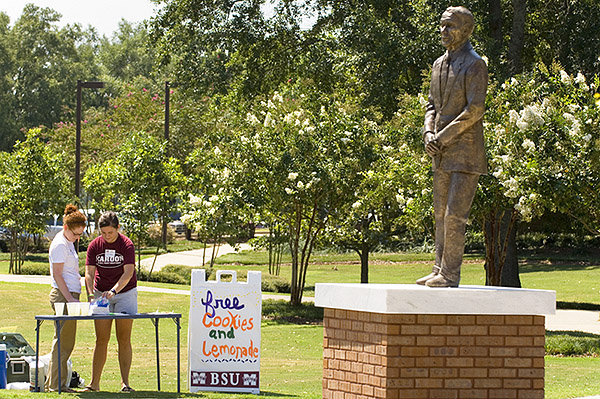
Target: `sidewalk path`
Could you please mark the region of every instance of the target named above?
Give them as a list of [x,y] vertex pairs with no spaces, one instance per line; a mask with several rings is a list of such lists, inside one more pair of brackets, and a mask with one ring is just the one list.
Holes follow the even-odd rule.
[[[183,265],[195,267],[200,267],[204,264],[209,263],[212,252],[212,246],[206,249],[206,257],[203,261],[204,250],[200,249],[162,254],[157,257],[154,267],[153,272],[159,271],[165,266],[170,264],[177,265]],[[217,257],[227,254],[251,249],[250,245],[246,243],[241,243],[236,252],[236,249],[228,244],[223,244],[218,247]],[[142,266],[149,270],[152,266],[154,260],[154,256],[141,260]]]
[[[576,310],[562,310],[558,309],[555,315],[546,315],[545,320],[545,326],[546,330],[555,331],[578,331],[596,334],[600,334],[600,312],[596,311]],[[22,275],[18,275],[0,274],[0,282],[20,282],[50,285],[51,281],[50,276]],[[185,290],[142,286],[138,286],[138,291],[145,292],[151,292],[184,295],[190,295],[189,290]],[[263,299],[282,299],[289,300],[289,295],[284,295],[262,294]],[[197,262],[193,255],[183,255],[187,258],[168,258],[164,264],[176,264],[169,259],[190,259]],[[314,298],[310,297],[303,297],[303,302],[314,302]]]
[[[49,285],[51,284],[51,276],[29,275],[14,275],[0,274],[0,282],[14,282],[29,283]],[[137,290],[143,292],[149,292],[182,295],[190,296],[190,290],[165,288],[141,286],[137,286]],[[273,299],[277,300],[281,299],[286,300],[290,299],[290,295],[262,294],[262,299]],[[314,297],[303,297],[302,302],[314,302]],[[85,284],[82,277],[82,285]]]
[[565,310],[557,309],[555,315],[547,315],[545,321],[546,330],[555,331],[579,331],[596,334],[600,334],[600,312],[596,311],[576,310]]

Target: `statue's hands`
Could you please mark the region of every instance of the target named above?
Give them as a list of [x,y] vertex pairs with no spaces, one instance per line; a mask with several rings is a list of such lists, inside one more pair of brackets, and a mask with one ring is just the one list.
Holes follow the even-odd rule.
[[436,155],[440,152],[440,148],[438,143],[437,142],[433,133],[426,133],[424,138],[425,146],[425,151],[428,155],[432,157]]

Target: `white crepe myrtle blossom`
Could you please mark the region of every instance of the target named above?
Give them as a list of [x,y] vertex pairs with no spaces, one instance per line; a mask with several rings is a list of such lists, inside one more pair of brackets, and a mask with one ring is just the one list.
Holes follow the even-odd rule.
[[516,122],[518,129],[522,132],[526,131],[529,127],[529,124],[526,122],[520,119]]
[[202,204],[203,203],[203,199],[201,197],[193,195],[194,194],[189,194],[189,201],[191,205],[196,207]]
[[521,119],[530,124],[540,126],[544,124],[544,118],[539,106],[536,104],[532,105],[527,105],[521,112]]
[[564,84],[570,84],[571,82],[571,77],[563,70],[560,71],[561,82]]
[[292,124],[293,120],[294,122],[295,117],[292,113],[288,113],[283,119],[284,123],[288,124]]
[[522,144],[522,145],[526,152],[531,153],[533,153],[534,152],[536,148],[535,144],[532,140],[528,139],[525,139]]
[[296,192],[292,189],[288,187],[287,187],[284,189],[287,194],[291,195],[295,193]]
[[246,116],[246,121],[252,125],[256,125],[260,124],[260,122],[257,117],[253,114],[249,112],[248,112]]
[[517,210],[523,219],[527,221],[531,220],[533,216],[533,213],[531,205],[528,202],[526,198],[522,196],[523,197],[520,197],[518,202],[515,206],[515,210]]
[[270,112],[268,112],[265,117],[264,123],[264,127],[270,127],[274,125],[274,123],[272,115]]
[[501,183],[507,190],[508,191],[505,191],[504,195],[509,198],[517,198],[519,186],[517,180],[513,177],[511,177],[511,178]]
[[352,208],[355,210],[361,207],[362,206],[362,202],[361,201],[357,201],[352,204]]
[[400,206],[404,206],[404,205],[406,201],[402,193],[397,193],[395,196],[395,198],[397,202]]
[[292,172],[291,171],[288,175],[288,180],[289,180],[293,181],[297,179],[298,175],[298,173]]
[[578,83],[581,88],[585,91],[590,91],[592,85],[588,86],[584,75],[579,72],[575,81]]

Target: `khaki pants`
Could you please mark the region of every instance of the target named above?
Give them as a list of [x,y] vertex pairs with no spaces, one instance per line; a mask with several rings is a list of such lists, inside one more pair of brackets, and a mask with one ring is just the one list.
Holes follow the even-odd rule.
[[433,179],[434,183],[433,191],[435,223],[435,240],[436,258],[435,265],[441,268],[440,273],[448,279],[456,283],[460,282],[460,271],[464,253],[466,225],[472,203],[477,187],[479,175],[461,172],[448,172],[436,168]]
[[[76,335],[77,322],[74,320],[63,321],[60,331],[60,339],[61,349],[60,353],[61,365],[61,379],[62,381],[61,390],[65,390],[70,383],[71,377],[67,372],[67,362],[70,357],[74,347]],[[45,387],[46,391],[58,391],[58,358],[57,337],[55,332],[52,346],[51,357],[48,374],[45,383]],[[54,310],[54,303],[67,302],[60,290],[52,288],[50,295],[50,304]],[[79,299],[80,293],[70,292],[75,299]]]

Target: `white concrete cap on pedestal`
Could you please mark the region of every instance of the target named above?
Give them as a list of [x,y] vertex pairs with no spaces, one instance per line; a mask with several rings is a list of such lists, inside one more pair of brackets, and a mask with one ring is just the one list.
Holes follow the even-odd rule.
[[461,286],[457,288],[433,288],[417,285],[389,284],[339,284],[317,283],[315,287],[315,305],[320,307],[390,314],[466,314],[491,315],[495,314],[510,315],[554,315],[556,308],[556,291],[484,286]]

